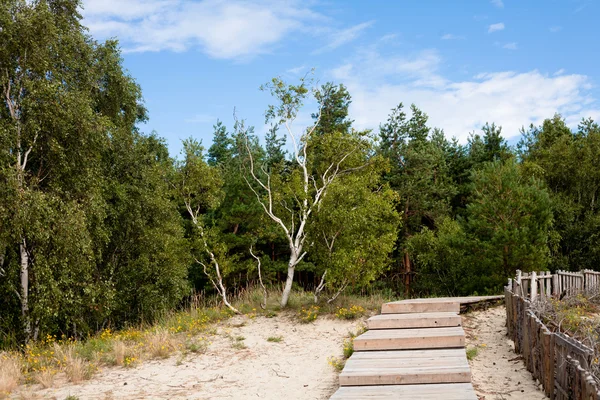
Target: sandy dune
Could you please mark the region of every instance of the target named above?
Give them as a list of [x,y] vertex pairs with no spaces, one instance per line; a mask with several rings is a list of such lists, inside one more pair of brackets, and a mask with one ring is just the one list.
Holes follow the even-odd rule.
[[500,400],[515,399],[530,400],[547,399],[544,393],[538,389],[538,385],[527,370],[519,355],[515,354],[513,342],[506,337],[505,316],[505,307],[501,306],[482,311],[478,311],[463,315],[463,325],[466,333],[467,347],[478,346],[478,355],[469,362],[472,373],[472,382],[480,400]]
[[[14,395],[35,399],[55,399],[62,400],[71,395],[84,399],[279,399],[327,399],[337,389],[337,373],[328,363],[328,357],[342,355],[343,340],[360,325],[360,321],[343,321],[321,317],[315,323],[303,324],[284,316],[273,318],[259,318],[236,317],[219,326],[216,335],[209,337],[212,342],[204,354],[191,354],[182,359],[177,355],[165,360],[148,361],[135,368],[106,368],[91,380],[78,385],[66,384],[53,389],[40,390],[35,386],[24,388]],[[244,337],[245,349],[234,349],[235,337]],[[267,337],[282,336],[281,343],[268,342]]]
[[[337,389],[337,372],[327,363],[330,356],[341,356],[343,341],[350,331],[356,331],[362,321],[343,321],[322,317],[310,324],[301,324],[289,317],[280,315],[275,318],[260,317],[253,319],[242,316],[231,319],[219,326],[215,335],[210,337],[211,343],[204,354],[175,355],[171,358],[146,362],[136,368],[106,368],[89,381],[76,385],[58,381],[55,388],[42,390],[39,385],[23,386],[11,397],[27,399],[53,399],[62,400],[71,395],[84,399],[263,399],[271,400],[326,399]],[[506,338],[504,306],[463,315],[463,320],[468,346],[478,346],[478,355],[470,362],[474,387],[482,400],[519,399],[533,400],[546,398],[525,368],[519,356],[514,353],[512,342]],[[268,342],[266,338],[282,336],[282,342]],[[244,343],[246,348],[233,348],[234,343]]]

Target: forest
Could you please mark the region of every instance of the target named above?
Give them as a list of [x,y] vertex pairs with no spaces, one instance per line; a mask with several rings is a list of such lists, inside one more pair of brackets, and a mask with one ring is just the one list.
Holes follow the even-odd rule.
[[[182,154],[172,156],[159,132],[143,133],[148,116],[140,87],[124,67],[118,41],[96,42],[83,27],[77,1],[57,0],[34,2],[7,0],[0,8],[0,240],[0,348],[8,348],[51,334],[80,338],[108,327],[122,327],[153,319],[165,312],[182,307],[194,292],[216,297],[233,309],[228,298],[242,287],[278,288],[283,308],[296,291],[314,292],[315,302],[334,302],[339,293],[384,293],[390,297],[496,294],[517,269],[524,271],[600,269],[600,214],[596,198],[600,185],[600,125],[585,118],[574,129],[559,115],[550,115],[538,126],[523,127],[518,145],[508,146],[501,127],[490,121],[464,143],[449,139],[442,127],[430,126],[426,112],[416,105],[404,106],[399,92],[398,104],[376,130],[363,131],[353,128],[352,95],[342,83],[315,84],[309,77],[290,83],[276,77],[259,88],[272,95],[272,105],[265,104],[266,134],[258,133],[239,114],[232,127],[216,121],[211,144],[191,138],[184,141]],[[306,130],[293,122],[308,111],[313,122]]]

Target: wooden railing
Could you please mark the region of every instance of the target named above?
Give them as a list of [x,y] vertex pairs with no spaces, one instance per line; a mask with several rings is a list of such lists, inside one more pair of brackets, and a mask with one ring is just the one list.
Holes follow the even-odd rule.
[[518,273],[515,280],[509,280],[509,285],[505,287],[508,335],[515,343],[515,352],[522,354],[526,367],[541,384],[545,393],[550,399],[565,400],[600,400],[600,390],[590,371],[590,367],[594,361],[594,351],[576,340],[562,333],[550,330],[535,314],[531,309],[531,303],[551,296],[558,297],[567,293],[572,294],[592,290],[598,290],[599,273],[592,271],[584,271],[577,273],[559,271],[555,274],[540,273],[522,274]]
[[562,297],[562,296],[594,291],[600,291],[600,272],[589,270],[584,270],[577,272],[557,271],[553,274],[547,271],[539,272],[523,273],[518,269],[514,281],[510,278],[507,285],[512,288],[515,294],[535,300],[538,297]]

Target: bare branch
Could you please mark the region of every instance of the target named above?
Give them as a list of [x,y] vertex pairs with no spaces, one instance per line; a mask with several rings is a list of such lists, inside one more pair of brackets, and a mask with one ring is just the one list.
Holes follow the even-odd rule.
[[259,257],[254,254],[252,250],[252,246],[250,246],[250,253],[257,261],[258,275],[260,284],[263,290],[263,301],[260,305],[262,309],[266,309],[267,301],[267,296],[268,294],[262,280],[261,267],[261,261]]
[[328,270],[325,270],[322,276],[319,284],[316,288],[314,294],[314,300],[315,304],[318,303],[318,297],[322,290],[324,289],[325,285],[325,278],[327,274]]

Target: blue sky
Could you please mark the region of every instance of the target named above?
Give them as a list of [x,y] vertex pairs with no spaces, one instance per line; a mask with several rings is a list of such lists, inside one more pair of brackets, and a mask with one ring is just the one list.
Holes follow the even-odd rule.
[[[171,153],[175,155],[180,151],[182,139],[192,136],[210,146],[213,125],[218,118],[231,127],[234,107],[238,117],[255,126],[259,134],[265,131],[263,114],[271,99],[257,88],[276,75],[293,82],[314,68],[317,81],[344,83],[353,97],[351,113],[357,129],[376,129],[395,105],[415,103],[429,115],[431,124],[444,129],[446,135],[465,142],[469,133],[489,121],[503,126],[503,135],[513,143],[521,126],[540,122],[559,111],[574,128],[582,117],[600,118],[600,45],[597,28],[600,2],[595,0],[569,0],[359,1],[306,0],[302,1],[248,0],[84,0],[84,23],[96,39],[116,37],[120,40],[126,67],[142,87],[151,121],[141,127],[146,133],[154,130],[167,139]],[[299,130],[309,123],[312,109],[310,103],[295,125]]]

